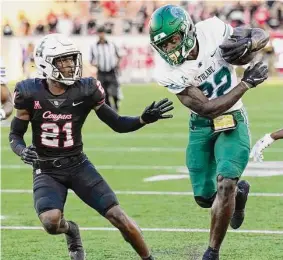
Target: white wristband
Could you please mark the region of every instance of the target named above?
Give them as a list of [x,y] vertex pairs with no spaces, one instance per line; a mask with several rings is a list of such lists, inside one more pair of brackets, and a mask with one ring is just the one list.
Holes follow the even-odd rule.
[[245,87],[248,89],[250,89],[250,87],[248,83],[244,81],[240,81],[243,83],[244,83]]
[[275,141],[271,136],[271,133],[269,133],[265,135],[264,138],[269,146],[271,144]]

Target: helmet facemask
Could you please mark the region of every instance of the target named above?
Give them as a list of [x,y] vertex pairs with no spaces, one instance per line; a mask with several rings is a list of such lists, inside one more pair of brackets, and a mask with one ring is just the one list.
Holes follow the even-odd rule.
[[[194,48],[196,44],[196,34],[192,24],[189,25],[188,23],[184,21],[176,31],[172,34],[161,39],[162,40],[157,40],[150,43],[156,49],[163,59],[165,59],[169,64],[173,66],[182,64],[185,60],[186,58]],[[167,43],[171,41],[175,36],[179,36],[177,37],[180,38],[180,43],[173,49],[168,51],[164,50],[163,46]],[[158,39],[158,35],[154,38]]]
[[52,67],[52,72],[50,78],[55,81],[59,82],[66,85],[73,85],[77,80],[81,79],[82,75],[82,56],[80,52],[78,51],[74,51],[70,52],[66,52],[66,53],[55,56],[46,56],[46,62],[50,64]]

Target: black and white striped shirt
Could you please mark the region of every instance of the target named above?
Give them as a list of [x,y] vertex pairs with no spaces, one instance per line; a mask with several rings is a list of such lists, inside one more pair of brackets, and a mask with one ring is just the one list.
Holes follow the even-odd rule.
[[90,63],[93,65],[97,66],[98,70],[98,71],[105,72],[109,72],[114,70],[118,64],[118,60],[120,56],[118,50],[117,46],[113,43],[108,41],[102,43],[98,41],[91,46],[91,59]]

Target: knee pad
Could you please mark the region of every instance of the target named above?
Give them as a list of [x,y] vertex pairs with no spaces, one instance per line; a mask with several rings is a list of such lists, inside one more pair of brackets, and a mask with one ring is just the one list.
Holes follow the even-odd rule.
[[215,198],[216,194],[216,193],[210,198],[205,198],[201,196],[196,196],[194,197],[197,204],[202,208],[211,208]]

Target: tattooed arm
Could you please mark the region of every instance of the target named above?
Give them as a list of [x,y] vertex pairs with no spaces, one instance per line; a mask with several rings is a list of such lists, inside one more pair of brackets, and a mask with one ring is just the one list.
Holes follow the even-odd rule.
[[218,117],[234,105],[244,94],[248,89],[246,82],[240,82],[237,86],[228,93],[219,97],[215,99],[209,100],[201,91],[201,90],[196,87],[188,87],[181,92],[177,96],[181,103],[195,112],[204,117],[210,118],[212,119]]
[[229,92],[217,98],[210,100],[203,94],[201,90],[196,87],[188,87],[178,94],[177,95],[182,104],[191,109],[195,112],[202,116],[210,118],[214,118],[222,114],[234,105],[243,95],[249,88],[253,88],[262,83],[268,76],[268,71],[267,66],[262,63],[263,62],[259,62],[251,68],[250,67],[245,70],[243,77],[241,82]]
[[279,130],[275,132],[271,133],[271,135],[270,135],[274,140],[283,139],[283,129],[282,129],[280,130]]

